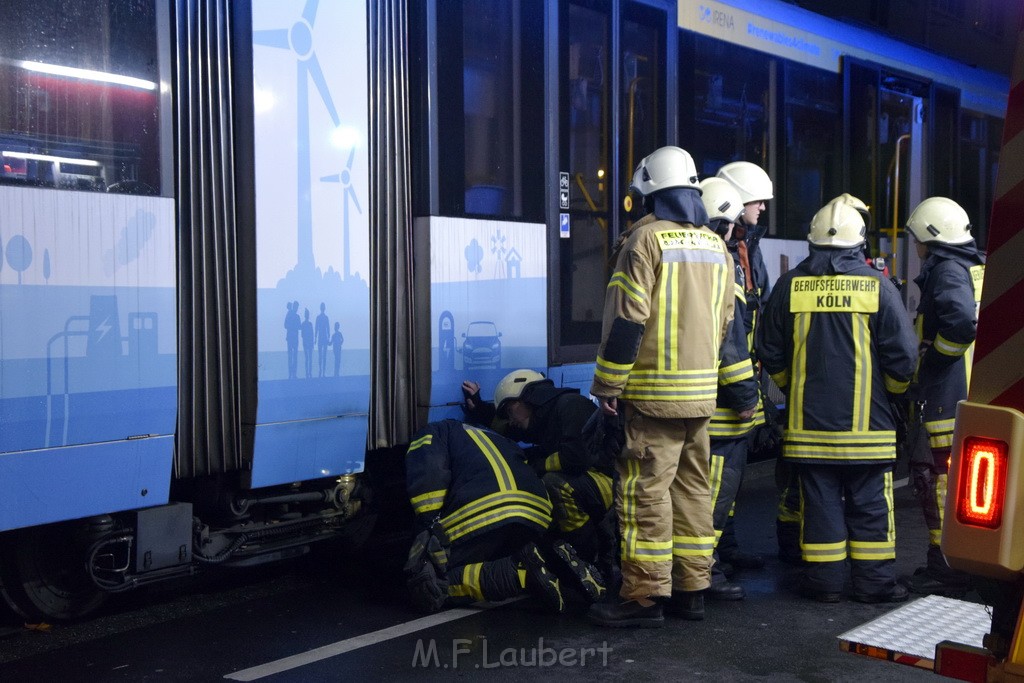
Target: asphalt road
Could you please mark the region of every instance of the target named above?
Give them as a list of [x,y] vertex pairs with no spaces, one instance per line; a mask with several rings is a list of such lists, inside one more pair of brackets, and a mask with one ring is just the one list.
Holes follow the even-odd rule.
[[[451,610],[426,618],[407,607],[393,548],[371,546],[355,558],[328,548],[300,560],[259,570],[215,575],[178,585],[115,597],[89,622],[29,628],[8,612],[0,615],[0,681],[309,681],[442,679],[461,678],[518,679],[522,678],[741,681],[896,681],[932,678],[933,673],[842,652],[836,636],[893,609],[893,605],[864,605],[847,600],[831,606],[796,596],[797,570],[775,560],[774,516],[775,496],[770,462],[751,466],[737,509],[737,533],[744,548],[770,557],[765,570],[737,575],[748,595],[742,602],[708,603],[705,622],[668,621],[662,630],[605,629],[591,624],[579,608],[557,616],[546,614],[530,598],[488,608]],[[898,569],[908,574],[923,558],[928,535],[908,486],[896,489]]]

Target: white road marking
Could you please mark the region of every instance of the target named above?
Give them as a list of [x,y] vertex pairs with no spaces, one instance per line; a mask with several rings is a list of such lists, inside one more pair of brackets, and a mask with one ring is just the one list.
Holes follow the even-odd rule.
[[303,666],[348,652],[430,628],[438,625],[481,613],[481,609],[487,609],[515,602],[524,598],[514,598],[507,601],[486,604],[478,603],[471,608],[453,609],[354,637],[260,665],[228,674],[223,678],[240,681],[252,681]]

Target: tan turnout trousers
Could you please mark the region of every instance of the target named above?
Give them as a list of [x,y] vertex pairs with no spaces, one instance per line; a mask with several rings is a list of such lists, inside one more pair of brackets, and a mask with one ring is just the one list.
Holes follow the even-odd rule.
[[623,583],[620,595],[625,599],[671,596],[671,591],[702,591],[710,585],[710,571],[715,540],[709,478],[710,445],[707,429],[710,418],[658,418],[641,414],[626,401],[626,447],[616,465],[619,475],[617,505],[621,535],[621,567]]

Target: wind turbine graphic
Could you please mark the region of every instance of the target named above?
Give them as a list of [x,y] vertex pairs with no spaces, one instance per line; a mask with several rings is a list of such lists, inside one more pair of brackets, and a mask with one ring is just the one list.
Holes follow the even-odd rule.
[[358,212],[362,212],[356,193],[351,184],[351,169],[353,164],[356,148],[352,147],[345,169],[341,173],[320,177],[321,182],[339,182],[344,185],[343,202],[343,240],[344,244],[343,275],[344,280],[348,280],[350,276],[350,264],[349,211],[349,200],[353,202]]
[[[297,57],[296,93],[297,113],[297,230],[298,246],[296,271],[311,272],[315,269],[312,241],[311,175],[310,146],[309,82],[312,80],[328,113],[337,128],[341,123],[313,46],[312,28],[315,22],[319,0],[307,0],[300,19],[287,29],[271,29],[254,31],[254,44],[280,49],[291,49]],[[346,261],[348,256],[346,247]]]

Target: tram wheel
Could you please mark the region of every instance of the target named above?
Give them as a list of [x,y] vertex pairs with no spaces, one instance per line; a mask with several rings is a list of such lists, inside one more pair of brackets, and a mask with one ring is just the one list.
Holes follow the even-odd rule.
[[75,620],[90,614],[105,601],[106,595],[91,580],[86,571],[80,529],[71,524],[59,524],[12,532],[0,544],[0,593],[10,607],[29,622]]

